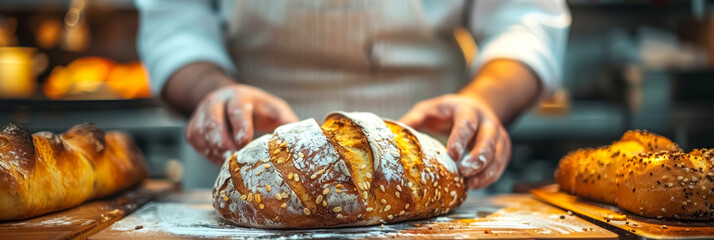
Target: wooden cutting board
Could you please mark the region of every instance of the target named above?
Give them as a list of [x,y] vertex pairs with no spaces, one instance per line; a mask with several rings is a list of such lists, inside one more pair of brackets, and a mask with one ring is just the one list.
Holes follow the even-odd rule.
[[211,205],[210,190],[200,190],[170,195],[164,200],[150,203],[109,227],[90,237],[90,239],[154,239],[197,238],[265,238],[288,237],[301,239],[308,238],[404,238],[408,239],[425,238],[452,239],[456,238],[519,239],[617,239],[617,235],[575,216],[569,215],[564,211],[541,202],[526,194],[514,194],[494,196],[478,196],[472,192],[463,205],[445,216],[429,219],[377,226],[306,230],[268,230],[237,227],[224,220]]
[[102,199],[88,202],[77,207],[21,221],[4,222],[0,222],[0,239],[85,239],[103,228],[108,226],[137,209],[149,201],[176,189],[175,184],[165,181],[161,181],[147,180],[140,185],[112,196]]
[[599,224],[622,234],[633,234],[641,237],[655,239],[669,239],[673,238],[682,239],[714,239],[714,222],[674,221],[653,219],[641,217],[622,210],[614,206],[599,203],[580,198],[563,192],[558,191],[558,186],[554,184],[538,189],[531,191],[534,196],[546,202],[575,213],[597,222]]

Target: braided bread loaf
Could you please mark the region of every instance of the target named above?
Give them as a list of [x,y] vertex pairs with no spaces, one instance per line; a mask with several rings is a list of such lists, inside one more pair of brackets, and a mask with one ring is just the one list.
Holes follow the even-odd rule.
[[664,137],[644,131],[628,131],[622,138],[611,145],[592,149],[580,149],[570,153],[561,160],[555,174],[556,181],[562,191],[604,203],[616,205],[633,213],[646,217],[685,220],[711,220],[714,215],[714,170],[712,166],[714,150],[695,150],[688,154],[682,151],[677,144]]
[[225,162],[215,183],[213,192],[214,206],[224,218],[238,225],[261,228],[309,228],[368,225],[424,218],[446,213],[465,201],[465,187],[454,162],[450,159],[442,145],[434,139],[394,121],[384,120],[370,113],[350,113],[338,112],[328,116],[321,128],[314,119],[283,125],[270,134],[258,138],[230,156]]
[[12,122],[0,131],[0,220],[12,220],[28,218],[76,206],[87,200],[106,196],[136,184],[148,175],[141,153],[128,135],[117,132],[105,132],[90,124],[77,125],[59,136],[49,132],[41,132],[31,135],[27,129]]

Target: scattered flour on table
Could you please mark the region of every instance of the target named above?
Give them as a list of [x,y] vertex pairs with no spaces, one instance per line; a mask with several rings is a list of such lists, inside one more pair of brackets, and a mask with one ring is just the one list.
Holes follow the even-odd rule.
[[[112,225],[110,230],[130,234],[134,232],[143,234],[142,236],[165,236],[169,234],[182,237],[197,238],[275,238],[292,239],[315,238],[332,238],[348,236],[357,238],[372,237],[378,237],[387,232],[395,232],[399,230],[388,226],[382,228],[378,226],[354,228],[299,230],[280,230],[245,228],[232,225],[223,219],[213,207],[209,204],[156,203],[149,203],[137,211]],[[144,227],[138,230],[134,229],[140,225]]]
[[[84,219],[80,219],[74,218],[70,216],[59,216],[36,222],[38,221],[32,221],[36,219],[27,220],[22,222],[14,223],[9,224],[9,226],[36,227],[43,227],[48,228],[60,226],[75,225],[85,225],[90,224],[92,220]],[[40,217],[43,218],[48,218],[46,217]]]

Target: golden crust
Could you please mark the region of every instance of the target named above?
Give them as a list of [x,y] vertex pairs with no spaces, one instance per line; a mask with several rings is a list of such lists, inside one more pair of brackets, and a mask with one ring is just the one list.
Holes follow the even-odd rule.
[[[142,155],[128,136],[115,132],[105,133],[91,124],[77,125],[61,136],[48,132],[40,132],[32,135],[24,128],[16,124],[8,124],[0,134],[0,220],[11,220],[28,218],[51,212],[70,208],[90,199],[105,196],[135,184],[144,179],[147,175]],[[51,201],[46,199],[58,199]]]
[[[214,206],[224,218],[238,225],[262,228],[316,228],[371,225],[430,217],[445,213],[462,203],[465,199],[465,186],[454,167],[444,166],[441,162],[446,155],[444,146],[434,147],[434,142],[426,142],[414,131],[397,123],[385,121],[371,114],[347,113],[337,113],[329,116],[321,127],[311,120],[281,126],[273,133],[254,140],[240,151],[232,154],[223,167],[214,187]],[[260,194],[260,202],[255,199]],[[269,189],[264,184],[271,185]]]
[[619,173],[620,184],[617,189],[618,206],[629,211],[646,217],[685,220],[711,220],[714,206],[714,196],[712,190],[714,186],[714,173],[711,162],[714,151],[707,149],[695,150],[688,154],[680,151],[665,151],[640,155],[630,159],[624,164]]
[[621,208],[645,217],[685,220],[710,220],[712,216],[712,195],[714,189],[712,163],[714,151],[706,149],[693,151],[689,154],[685,153],[669,139],[646,131],[637,130],[626,132],[621,139],[610,145],[592,149],[582,149],[571,153],[562,159],[556,172],[556,180],[562,191],[566,191],[582,197],[605,203],[617,205]]

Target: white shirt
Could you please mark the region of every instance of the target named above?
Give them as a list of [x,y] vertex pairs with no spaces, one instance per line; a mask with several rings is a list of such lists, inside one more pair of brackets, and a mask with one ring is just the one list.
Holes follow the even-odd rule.
[[[331,110],[368,111],[396,119],[418,101],[455,91],[466,84],[481,65],[493,59],[503,58],[517,60],[529,66],[542,81],[547,94],[560,83],[562,61],[570,20],[569,12],[563,0],[479,0],[475,1],[451,0],[256,0],[220,1],[198,0],[137,0],[141,21],[138,44],[140,55],[149,72],[153,91],[158,92],[166,81],[176,70],[189,63],[199,61],[213,62],[235,76],[238,81],[259,87],[286,100],[300,117],[321,117]],[[467,28],[478,42],[479,50],[471,66],[465,66],[463,56],[454,40],[453,30],[460,27]]]

